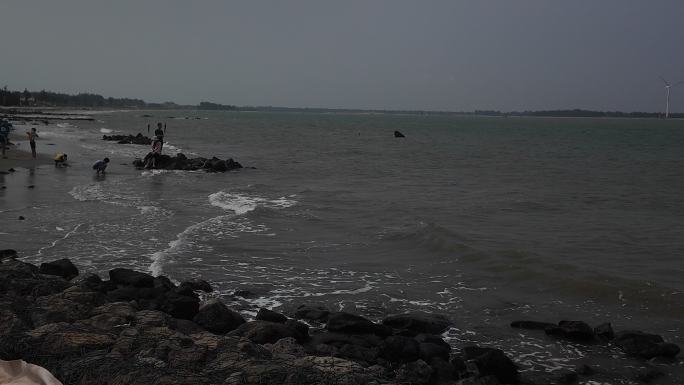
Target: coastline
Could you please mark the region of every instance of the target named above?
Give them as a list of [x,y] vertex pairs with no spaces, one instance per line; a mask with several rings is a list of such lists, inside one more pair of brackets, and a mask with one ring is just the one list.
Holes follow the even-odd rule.
[[36,159],[33,159],[28,145],[28,141],[21,139],[21,135],[14,133],[9,138],[12,145],[7,145],[5,154],[6,158],[0,157],[0,172],[8,172],[9,169],[24,168],[29,169],[41,165],[49,164],[52,162],[52,158],[43,152],[37,151]]

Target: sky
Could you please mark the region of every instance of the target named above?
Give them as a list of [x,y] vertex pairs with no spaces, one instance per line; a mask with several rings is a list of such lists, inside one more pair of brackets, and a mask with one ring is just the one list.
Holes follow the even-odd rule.
[[[252,0],[248,1],[208,0],[183,1],[171,0],[0,0],[0,85],[11,89],[48,90],[71,93],[90,92],[106,96],[140,98],[150,102],[173,101],[182,104],[196,104],[202,101],[239,105],[301,107],[444,110],[448,111],[581,109],[659,112],[665,110],[665,89],[659,75],[673,83],[684,80],[684,0],[447,0],[443,1],[365,0]],[[684,112],[684,84],[672,89],[671,111]]]

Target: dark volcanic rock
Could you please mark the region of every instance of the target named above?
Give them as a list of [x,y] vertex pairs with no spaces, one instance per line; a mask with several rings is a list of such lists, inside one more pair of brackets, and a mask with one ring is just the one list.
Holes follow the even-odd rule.
[[192,279],[194,280],[184,281],[179,285],[179,288],[186,287],[194,291],[201,291],[207,293],[213,292],[213,289],[207,281],[199,279]]
[[174,292],[167,292],[157,306],[158,309],[169,314],[175,318],[190,320],[192,320],[199,311],[199,299],[195,296],[182,295]]
[[475,346],[463,347],[463,356],[465,360],[474,360],[481,376],[493,375],[503,384],[519,384],[519,378],[517,366],[499,349],[489,348],[483,348]]
[[287,317],[279,313],[265,308],[261,308],[257,314],[255,318],[259,320],[267,321],[279,323],[284,323],[288,320]]
[[614,331],[610,322],[605,323],[601,324],[594,328],[594,334],[599,338],[603,340],[612,340],[615,336],[615,335]]
[[0,260],[7,259],[16,258],[18,255],[16,250],[10,249],[2,249],[4,250],[0,250]]
[[385,359],[391,362],[411,362],[417,360],[419,356],[420,347],[418,342],[413,338],[401,336],[389,336],[380,344],[380,356]]
[[184,154],[180,153],[173,157],[165,154],[155,154],[151,152],[146,155],[144,159],[135,159],[132,164],[137,168],[173,170],[184,170],[189,171],[200,170],[204,170],[208,172],[223,172],[243,168],[241,164],[231,159],[223,160],[216,158],[208,159],[200,157],[196,158],[187,158]]
[[56,261],[44,263],[40,264],[39,272],[42,274],[54,275],[62,277],[69,280],[75,277],[79,274],[78,270],[69,259],[64,258]]
[[102,139],[106,141],[115,141],[119,144],[130,144],[147,145],[151,145],[152,139],[148,137],[144,136],[140,133],[136,135],[103,135]]
[[238,336],[247,338],[253,342],[259,344],[274,343],[283,338],[291,337],[299,341],[303,341],[308,337],[301,334],[301,332],[290,325],[265,321],[255,321],[243,324],[235,330],[229,333],[230,336]]
[[194,316],[193,321],[207,330],[213,333],[224,334],[235,329],[246,322],[244,318],[238,313],[230,309],[218,300],[212,300],[203,305],[199,310],[199,312]]
[[362,317],[353,314],[342,312],[336,312],[329,315],[326,325],[326,329],[333,332],[356,334],[374,334],[382,336],[389,336],[392,332],[390,327],[376,324]]
[[397,138],[403,138],[406,136],[400,132],[395,130],[394,133],[394,137]]
[[129,286],[140,287],[154,287],[154,277],[148,274],[136,271],[130,269],[120,268],[116,268],[109,271],[110,280],[117,284]]
[[445,315],[419,312],[415,312],[413,313],[409,313],[391,316],[386,318],[381,322],[385,325],[402,331],[410,335],[416,335],[421,333],[432,334],[442,334],[452,323]]
[[439,358],[445,361],[448,361],[451,353],[451,346],[439,336],[426,334],[420,334],[414,338],[419,344],[419,357],[426,362],[431,362],[433,358]]
[[595,339],[594,331],[589,325],[582,321],[560,321],[558,326],[549,327],[545,329],[546,334],[561,338],[579,342],[589,342]]
[[645,333],[640,331],[623,331],[615,334],[614,342],[627,354],[644,358],[649,359],[660,356],[667,357],[673,357],[680,353],[680,348],[676,345],[671,343],[667,343],[658,335]]
[[295,312],[295,317],[301,319],[313,321],[323,322],[327,321],[330,311],[323,306],[313,305],[300,305]]

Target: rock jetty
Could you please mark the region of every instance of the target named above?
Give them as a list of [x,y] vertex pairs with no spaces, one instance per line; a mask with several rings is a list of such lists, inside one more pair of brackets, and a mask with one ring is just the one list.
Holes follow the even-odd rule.
[[[464,385],[531,384],[529,379],[521,378],[516,364],[501,350],[491,347],[465,346],[456,352],[440,335],[452,326],[452,321],[444,315],[417,312],[390,316],[377,323],[355,314],[331,311],[317,304],[303,304],[290,317],[268,309],[260,309],[255,320],[249,321],[217,298],[202,302],[201,297],[211,297],[212,287],[208,282],[196,279],[175,283],[165,276],[154,277],[146,273],[123,268],[110,269],[107,280],[91,273],[83,274],[67,259],[44,263],[39,266],[20,261],[15,250],[0,250],[0,360],[21,360],[44,367],[65,384],[91,385],[142,384],[256,384],[441,384]],[[639,332],[611,333],[612,329],[605,325],[591,329],[592,339],[611,338],[628,353],[647,358],[653,354],[643,354],[643,345],[659,355],[675,355],[678,347],[663,343],[661,339]],[[565,322],[555,324],[516,320],[512,326],[551,331],[552,336],[589,341],[585,325]],[[567,376],[570,380],[593,375],[593,369],[585,366]]]
[[156,155],[151,152],[142,159],[134,159],[133,164],[136,168],[143,169],[185,170],[187,171],[202,170],[209,172],[224,172],[233,170],[243,168],[241,164],[231,158],[224,160],[214,157],[209,159],[201,157],[195,158],[187,158],[184,154],[180,153],[174,156],[164,155]]
[[130,144],[147,145],[151,145],[152,139],[148,137],[144,136],[140,133],[136,135],[103,135],[102,139],[106,141],[115,141],[119,144]]

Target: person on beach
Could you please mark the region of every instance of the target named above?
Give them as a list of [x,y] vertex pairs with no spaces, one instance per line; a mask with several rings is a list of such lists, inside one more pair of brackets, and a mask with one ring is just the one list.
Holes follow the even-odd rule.
[[67,154],[61,153],[57,153],[54,158],[55,166],[56,167],[66,167],[68,166],[67,161]]
[[145,169],[156,168],[158,158],[161,154],[162,148],[162,141],[158,136],[154,136],[152,140],[152,149],[151,153],[146,156],[147,161],[145,165]]
[[157,124],[157,128],[154,133],[154,134],[159,141],[160,143],[159,154],[161,154],[161,150],[163,146],[164,140],[164,136],[166,132],[166,125],[164,125],[163,131],[162,128],[162,124],[163,123],[159,122]]
[[104,175],[108,164],[110,162],[109,158],[105,157],[103,160],[99,160],[94,163],[92,167],[96,171],[96,175]]
[[35,139],[39,137],[38,135],[35,127],[32,127],[31,129],[27,134],[28,137],[33,159],[36,159],[36,146]]
[[2,148],[2,158],[6,159],[7,158],[6,153],[6,147],[9,143],[9,133],[11,129],[11,124],[7,121],[3,119],[4,120],[0,120],[0,145]]

